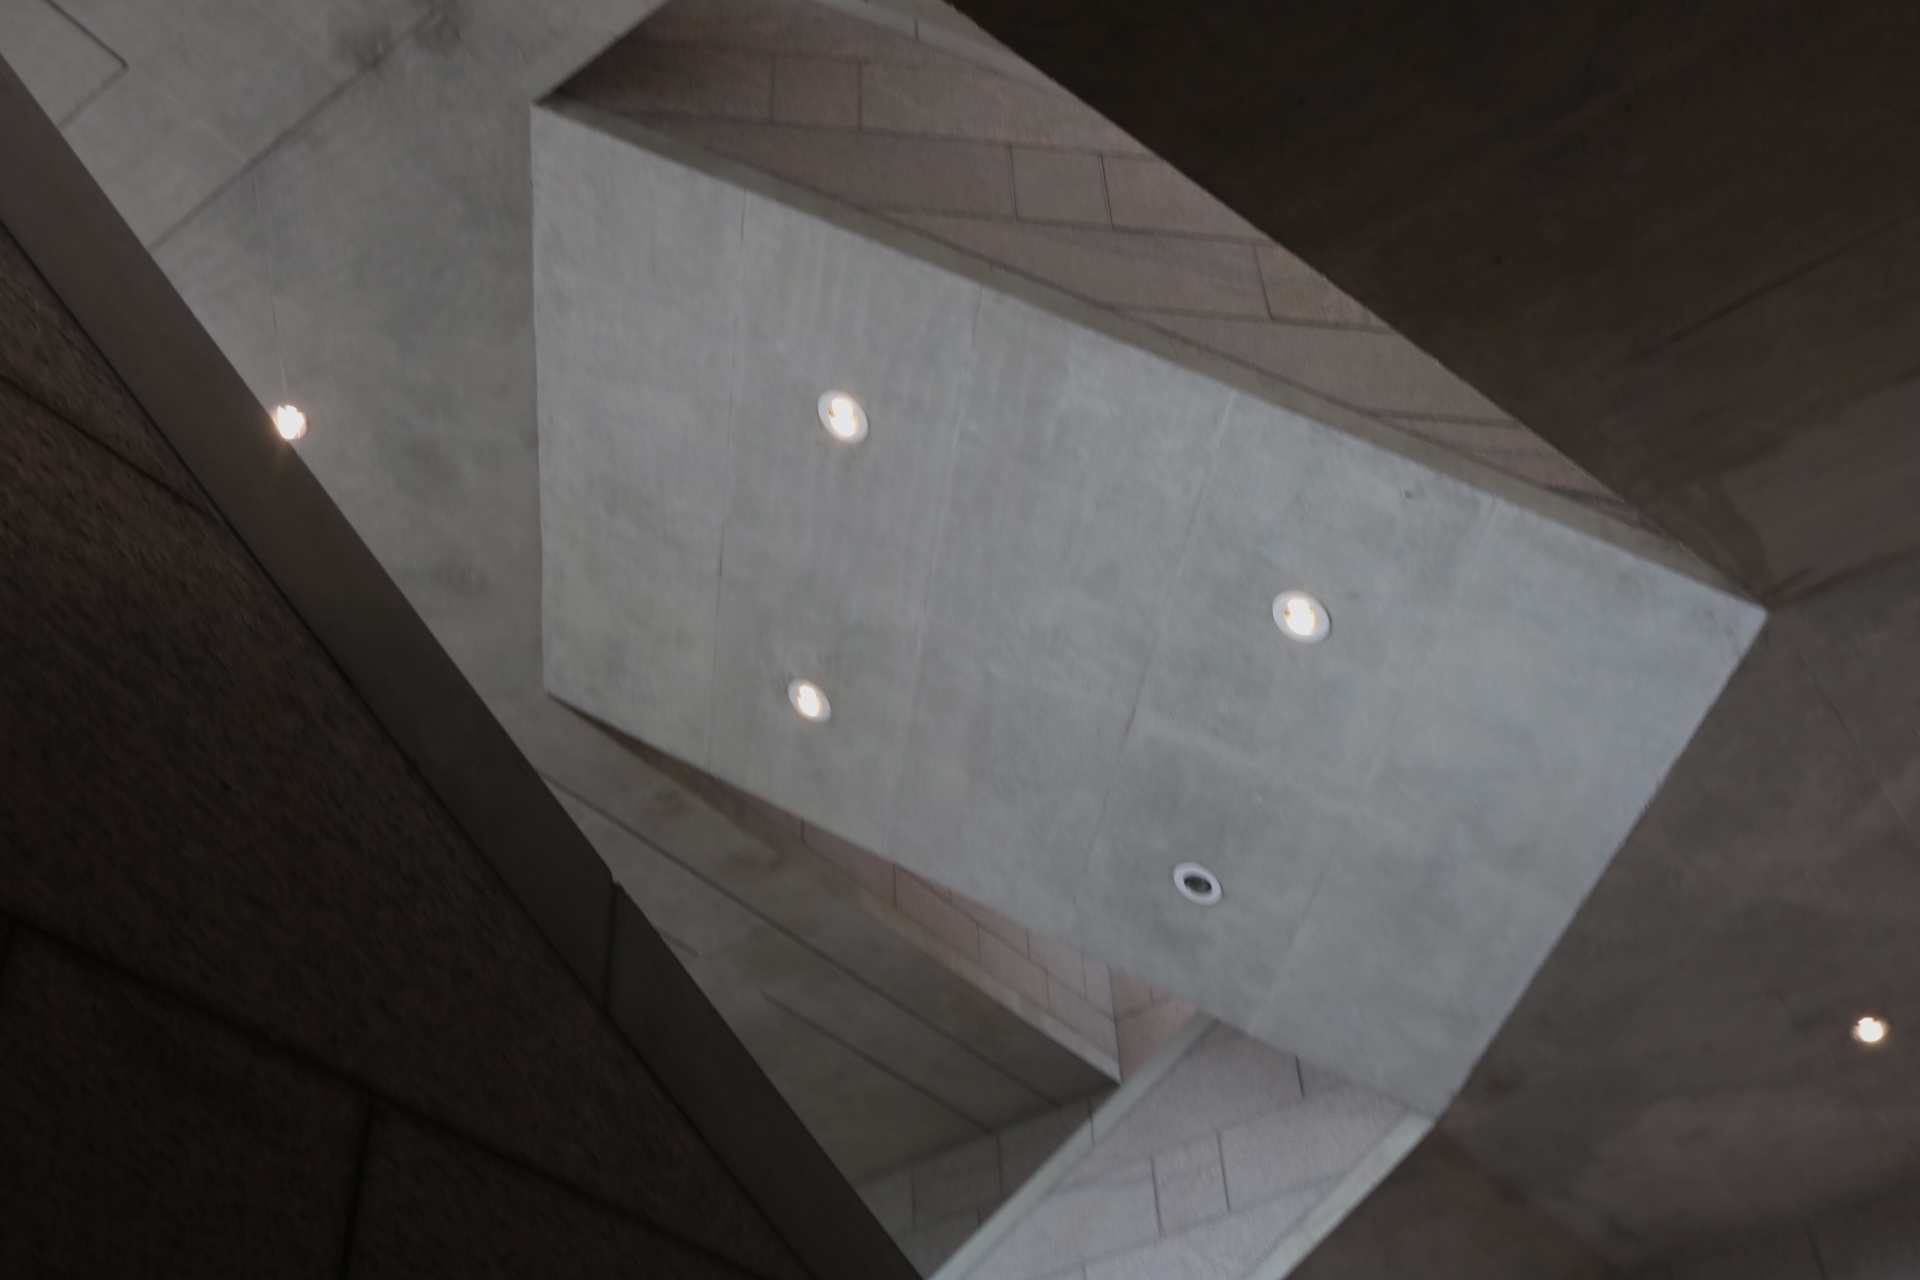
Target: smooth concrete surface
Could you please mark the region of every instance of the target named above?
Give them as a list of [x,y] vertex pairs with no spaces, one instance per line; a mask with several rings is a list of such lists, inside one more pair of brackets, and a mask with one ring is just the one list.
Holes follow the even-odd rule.
[[1140,1076],[1106,1102],[938,1272],[939,1280],[1026,1280],[1037,1277],[1218,1277],[1222,1280],[1282,1277],[1390,1169],[1430,1125],[1400,1105],[1201,1016],[1166,1044]]
[[561,86],[559,97],[591,105],[783,178],[1104,307],[1120,308],[1143,324],[1365,412],[1600,510],[1638,521],[1630,508],[1315,272],[1069,94],[975,45],[957,53],[930,21],[896,22],[888,10],[853,0],[824,9],[810,0],[672,0]]
[[1912,353],[1920,330],[1920,170],[1911,142],[1920,114],[1911,68],[1920,58],[1920,18],[1904,0],[1849,0],[1819,7],[1773,0],[1577,9],[1495,0],[1438,7],[1415,0],[1222,1],[1196,13],[1160,0],[961,0],[959,7],[1007,46],[1200,183],[1769,604],[1786,603],[1920,547],[1912,419],[1920,388]]
[[[1444,1106],[1656,789],[1758,629],[1760,611],[1698,581],[982,284],[952,262],[878,243],[833,219],[544,109],[535,113],[534,190],[548,689],[599,718],[1250,1030],[1432,1114]],[[1332,610],[1332,639],[1311,649],[1287,643],[1267,616],[1273,594],[1311,588]],[[860,396],[874,425],[861,447],[837,450],[813,419],[814,397],[833,386]],[[1229,886],[1221,907],[1202,913],[1171,892],[1173,863],[1206,861]],[[832,722],[807,726],[785,706],[786,681],[804,673],[834,699]]]
[[[688,921],[655,918],[670,934],[696,932],[705,909],[745,911],[755,940],[709,971],[748,985],[723,1000],[788,1097],[856,1176],[940,1150],[1010,1117],[989,1106],[966,1120],[946,1109],[969,1072],[1011,1075],[1036,1114],[1103,1086],[1103,1079],[781,856],[740,831],[575,715],[553,705],[539,689],[539,577],[527,160],[527,104],[651,9],[643,0],[465,4],[452,11],[370,0],[262,7],[239,0],[210,0],[185,8],[67,4],[67,19],[41,0],[11,0],[0,8],[0,54],[28,69],[31,87],[138,230],[156,243],[158,260],[262,404],[299,403],[312,425],[298,452],[541,773],[609,819],[590,828],[621,883],[656,911],[689,910]],[[879,992],[886,1010],[834,1024],[838,1041],[779,1013],[755,992]],[[143,66],[142,82],[187,87],[165,113],[144,113],[114,98],[113,61]],[[202,172],[188,154],[212,137],[239,156]],[[930,1040],[956,1046],[953,1063],[926,1051]],[[148,183],[142,165],[165,171],[170,187]],[[687,893],[648,892],[690,880]],[[884,1081],[860,1094],[849,1081]],[[824,960],[792,964],[791,950]]]
[[1844,1030],[1866,1008],[1909,1010],[1919,984],[1915,700],[1916,512],[1915,351],[1920,179],[1913,146],[1920,22],[1912,5],[1869,0],[1831,5],[1712,3],[1570,10],[1522,3],[1219,3],[1197,13],[1160,2],[961,0],[983,26],[1300,255],[1781,612],[1603,880],[1441,1126],[1454,1151],[1336,1235],[1324,1275],[1389,1275],[1447,1249],[1475,1258],[1474,1276],[1550,1274],[1497,1242],[1509,1228],[1454,1232],[1452,1207],[1503,1192],[1551,1210],[1600,1254],[1630,1265],[1807,1220],[1920,1173],[1915,1063],[1901,1042],[1862,1056]]

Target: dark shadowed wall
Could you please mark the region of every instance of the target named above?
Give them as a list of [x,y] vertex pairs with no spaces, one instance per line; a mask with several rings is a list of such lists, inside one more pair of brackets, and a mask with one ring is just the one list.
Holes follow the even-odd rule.
[[244,547],[12,238],[0,234],[0,1276],[630,1275],[801,1280],[808,1272],[661,1087]]

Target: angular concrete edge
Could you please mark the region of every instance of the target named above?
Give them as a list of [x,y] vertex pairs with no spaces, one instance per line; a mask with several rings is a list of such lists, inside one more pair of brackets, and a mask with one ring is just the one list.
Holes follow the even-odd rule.
[[1009,1197],[938,1270],[932,1280],[962,1280],[1044,1200],[1090,1151],[1097,1140],[1111,1133],[1215,1025],[1215,1020],[1204,1014],[1195,1014],[1154,1053],[1138,1072],[1094,1111],[1013,1196]]
[[1434,1127],[1434,1121],[1412,1112],[1401,1119],[1326,1196],[1317,1202],[1250,1274],[1246,1280],[1284,1280],[1382,1182]]
[[241,541],[541,931],[811,1273],[817,1276],[913,1280],[914,1271],[635,907],[616,894],[610,871],[311,473],[273,431],[267,414],[4,59],[0,64],[0,219]]
[[748,1053],[625,891],[616,889],[607,1009],[611,1019],[750,1195],[819,1280],[913,1280],[911,1265]]
[[1194,372],[1496,496],[1516,506],[1740,600],[1751,600],[1742,588],[1680,544],[1533,485],[1376,418],[1328,400],[1314,392],[1196,346],[1125,315],[1082,300],[1056,288],[743,163],[712,153],[603,109],[562,96],[552,96],[534,107],[622,141],[920,260]]
[[595,997],[603,999],[612,877],[401,593],[298,457],[273,431],[266,412],[9,67],[0,78],[0,188],[0,218],[248,550]]

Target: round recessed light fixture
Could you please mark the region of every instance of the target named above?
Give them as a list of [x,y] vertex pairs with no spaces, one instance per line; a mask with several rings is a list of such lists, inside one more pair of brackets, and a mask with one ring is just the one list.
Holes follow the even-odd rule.
[[299,440],[307,433],[307,419],[305,414],[293,405],[283,404],[276,407],[272,412],[272,420],[277,433],[288,442]]
[[1189,862],[1178,865],[1173,872],[1174,884],[1183,897],[1199,905],[1214,905],[1222,899],[1222,889],[1219,879],[1212,872],[1198,864]]
[[1863,1016],[1854,1023],[1851,1030],[1852,1038],[1863,1045],[1874,1046],[1884,1042],[1888,1034],[1888,1027],[1886,1021],[1876,1016]]
[[787,692],[789,701],[795,711],[805,720],[815,723],[827,722],[831,715],[830,702],[822,689],[815,682],[804,679],[794,679],[788,686]]
[[1277,626],[1287,638],[1303,644],[1313,644],[1325,639],[1330,630],[1330,617],[1324,605],[1312,596],[1300,591],[1286,591],[1275,597],[1272,607],[1272,616]]
[[864,409],[852,396],[840,391],[827,391],[819,397],[817,408],[820,419],[827,432],[837,441],[848,444],[858,443],[867,436],[868,422]]

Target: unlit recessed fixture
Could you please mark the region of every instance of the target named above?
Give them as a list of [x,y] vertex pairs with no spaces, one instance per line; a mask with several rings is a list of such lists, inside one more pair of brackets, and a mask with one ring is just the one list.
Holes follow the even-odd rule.
[[868,421],[863,407],[851,396],[841,391],[827,391],[820,396],[817,407],[822,424],[835,440],[848,444],[857,443],[867,437]]
[[1303,644],[1313,644],[1325,639],[1330,630],[1330,617],[1325,607],[1312,596],[1300,591],[1286,591],[1275,597],[1272,607],[1272,615],[1276,624],[1287,638]]
[[1872,1016],[1864,1016],[1857,1020],[1851,1030],[1852,1037],[1858,1042],[1864,1045],[1878,1045],[1886,1039],[1888,1032],[1888,1025],[1883,1019]]
[[303,437],[307,430],[307,418],[301,410],[289,404],[283,404],[276,407],[272,413],[273,424],[278,434],[285,440],[291,442]]
[[1191,862],[1178,865],[1173,872],[1174,884],[1180,893],[1189,900],[1201,905],[1214,905],[1222,899],[1222,889],[1218,877],[1202,866]]
[[804,679],[796,679],[789,683],[787,691],[789,700],[795,711],[805,720],[816,723],[826,722],[831,716],[831,706],[823,690],[814,682]]

